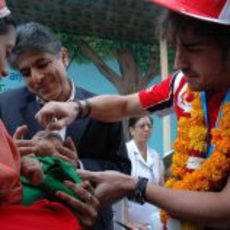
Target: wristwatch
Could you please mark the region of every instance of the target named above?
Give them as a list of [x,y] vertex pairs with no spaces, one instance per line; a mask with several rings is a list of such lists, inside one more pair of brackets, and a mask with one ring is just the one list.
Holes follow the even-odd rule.
[[128,200],[132,201],[133,202],[138,203],[142,205],[145,203],[145,194],[146,188],[148,181],[148,179],[144,177],[138,177],[138,180],[135,188],[133,192],[128,196]]

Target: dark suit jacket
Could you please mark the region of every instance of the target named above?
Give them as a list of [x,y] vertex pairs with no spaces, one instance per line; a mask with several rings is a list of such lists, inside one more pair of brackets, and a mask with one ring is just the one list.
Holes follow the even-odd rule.
[[[66,130],[66,136],[70,136],[74,141],[78,151],[79,157],[83,163],[85,169],[96,171],[107,170],[117,170],[129,174],[131,167],[128,159],[122,131],[122,126],[120,122],[112,123],[103,123],[90,118],[86,118],[84,119],[79,119],[68,126]],[[26,87],[16,89],[0,94],[0,116],[10,134],[13,135],[17,127],[24,124],[28,125],[29,129],[29,134],[24,138],[29,139],[39,130],[42,129],[39,125],[34,117],[37,112],[41,107],[37,102],[35,96],[28,91]],[[108,230],[112,229],[112,215],[111,206],[104,209],[96,222],[95,229],[100,230]],[[80,100],[88,98],[93,96],[93,94],[81,88],[76,88],[76,98]]]

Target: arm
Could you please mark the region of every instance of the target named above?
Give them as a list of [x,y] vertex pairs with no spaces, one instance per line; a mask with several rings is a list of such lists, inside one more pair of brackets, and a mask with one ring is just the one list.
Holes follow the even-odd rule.
[[6,130],[1,120],[0,122],[0,131],[1,135],[0,142],[1,149],[0,160],[0,169],[1,167],[0,176],[0,184],[1,182],[0,191],[0,202],[1,204],[6,203],[11,203],[11,204],[20,202],[22,198],[22,186],[20,180],[20,156],[18,151],[11,137]]
[[[55,130],[60,129],[66,126],[75,120],[80,114],[84,116],[90,112],[89,116],[98,120],[107,122],[118,121],[125,117],[139,115],[145,111],[144,109],[148,109],[148,111],[153,112],[171,107],[173,104],[173,96],[174,75],[167,78],[167,79],[151,88],[147,90],[136,93],[123,96],[113,95],[107,95],[97,96],[86,100],[89,102],[88,106],[85,100],[80,101],[76,102],[49,102],[36,114],[36,118],[42,126],[51,130]],[[89,103],[91,108],[89,110]]]
[[118,121],[125,117],[134,116],[143,113],[143,108],[142,108],[138,93],[134,93],[136,94],[132,94],[124,96],[114,96],[106,95],[94,97],[90,99],[89,100],[89,101],[91,105],[91,112],[90,116],[98,120],[109,122],[116,121]]
[[[94,97],[89,100],[91,107],[91,111],[90,116],[96,119],[103,121],[116,121],[120,120],[125,117],[140,115],[145,111],[145,109],[151,112],[161,111],[169,108],[173,106],[173,102],[174,92],[178,86],[175,86],[175,81],[178,85],[182,84],[182,78],[181,74],[176,73],[171,75],[163,81],[155,85],[148,89],[135,93],[123,96],[114,96],[110,95]],[[85,108],[83,106],[83,115]]]
[[[200,192],[192,191],[174,190],[153,184],[147,183],[145,198],[146,196],[146,201],[168,211],[172,215],[179,219],[182,219],[197,223],[204,226],[215,227],[219,229],[229,229],[230,225],[230,204],[229,200],[230,192],[230,179],[229,177],[224,189],[220,192]],[[96,183],[97,183],[96,194],[102,204],[116,201],[133,192],[137,182],[137,179],[126,175],[111,171],[95,173],[79,171],[79,175],[85,179],[88,179]]]
[[[91,109],[90,117],[94,118],[101,121],[109,122],[118,121],[125,117],[130,116],[136,115],[144,111],[142,108],[138,93],[125,96],[98,96],[88,99]],[[85,100],[77,102],[52,102],[46,103],[44,107],[36,114],[36,118],[41,125],[51,130],[55,130],[60,129],[66,126],[75,120],[80,110],[82,115],[86,114],[87,106]]]
[[179,219],[184,219],[202,225],[211,227],[215,227],[219,229],[229,229],[230,225],[229,214],[230,216],[230,205],[229,201],[230,191],[230,181],[229,179],[224,189],[220,192],[202,192],[192,191],[172,190],[164,187],[153,185],[148,184],[146,191],[146,198],[147,202],[152,203],[168,211],[172,215]]

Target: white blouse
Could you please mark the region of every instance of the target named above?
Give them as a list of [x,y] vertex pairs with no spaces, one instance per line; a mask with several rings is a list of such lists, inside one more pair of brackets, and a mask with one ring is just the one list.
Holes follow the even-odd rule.
[[[164,168],[163,163],[158,153],[153,149],[147,146],[147,160],[145,161],[142,156],[134,140],[132,140],[126,143],[129,158],[132,166],[131,175],[136,177],[141,176],[148,178],[151,183],[162,184],[163,186],[164,180]],[[136,203],[128,202],[128,209],[129,221],[138,223],[147,224],[152,227],[157,224],[153,222],[159,221],[159,209],[155,206],[147,203],[143,205],[140,205]]]

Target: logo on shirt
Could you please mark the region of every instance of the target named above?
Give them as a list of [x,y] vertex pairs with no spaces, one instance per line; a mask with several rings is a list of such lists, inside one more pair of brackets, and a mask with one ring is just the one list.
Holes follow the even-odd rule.
[[191,101],[188,100],[187,85],[188,84],[185,84],[180,91],[178,95],[178,107],[180,107],[184,112],[189,113],[190,113],[192,108],[191,105]]

